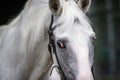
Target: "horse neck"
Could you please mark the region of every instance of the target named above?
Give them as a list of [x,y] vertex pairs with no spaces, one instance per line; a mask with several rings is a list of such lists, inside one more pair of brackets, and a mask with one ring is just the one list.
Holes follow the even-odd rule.
[[[20,28],[22,35],[23,39],[28,39],[29,37],[29,46],[36,46],[33,44],[36,44],[38,42],[42,43],[40,42],[47,40],[48,37],[47,30],[48,27],[46,27],[50,22],[47,21],[50,20],[50,16],[51,18],[50,14],[51,14],[49,10],[48,3],[46,1],[40,0],[39,3],[36,3],[34,2],[39,0],[31,0],[26,3],[28,4],[26,4],[24,9],[18,17],[20,19],[17,19],[16,23],[15,23],[15,21],[12,23],[11,23],[13,27],[13,24],[14,24],[19,27],[20,27]],[[17,23],[18,23],[20,24],[16,24]]]
[[[45,49],[47,49],[48,39],[48,33],[47,35],[48,28],[47,30],[49,23],[50,25],[50,20],[51,14],[49,10],[48,3],[45,1],[44,1],[40,3],[31,2],[34,0],[30,0],[32,1],[28,1],[27,4],[26,4],[24,9],[20,14],[10,25],[12,26],[16,26],[20,31],[21,39],[19,45],[20,43],[20,54],[21,52],[24,56],[25,54],[26,61],[24,62],[29,63],[31,64],[28,65],[27,63],[26,66],[31,68],[33,69],[31,75],[30,79],[32,80],[36,80],[38,79],[34,79],[38,77],[34,76],[35,74],[39,75],[37,74],[42,74],[43,71],[41,70],[45,70],[46,66],[48,65],[50,60],[49,55],[48,50]],[[36,65],[39,66],[40,66],[41,63],[42,65],[38,71],[37,68],[32,68],[36,66]],[[39,0],[35,0],[37,1]],[[29,69],[28,71],[30,71]],[[28,74],[30,74],[29,72]]]

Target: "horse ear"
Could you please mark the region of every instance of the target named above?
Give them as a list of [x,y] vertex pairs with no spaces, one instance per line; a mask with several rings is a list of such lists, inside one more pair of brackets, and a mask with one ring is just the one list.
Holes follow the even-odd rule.
[[58,0],[49,0],[49,5],[51,12],[55,15],[60,15],[62,12],[62,8],[60,4],[60,1]]
[[78,4],[83,11],[84,12],[86,13],[88,10],[91,4],[91,0],[79,0]]

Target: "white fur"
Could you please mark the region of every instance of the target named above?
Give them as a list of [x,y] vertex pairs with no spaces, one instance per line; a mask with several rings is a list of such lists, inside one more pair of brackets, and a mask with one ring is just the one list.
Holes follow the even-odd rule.
[[12,21],[9,25],[2,26],[0,30],[0,69],[0,80],[37,80],[40,75],[42,74],[43,70],[45,70],[47,65],[49,64],[50,60],[48,51],[45,49],[47,49],[48,39],[48,34],[46,37],[47,31],[47,30],[45,26],[46,22],[46,20],[49,20],[51,14],[49,10],[48,3],[48,1],[44,0],[30,0],[32,1],[28,1],[23,11],[19,14],[17,18]]
[[[63,4],[63,12],[61,16],[58,20],[59,21],[54,23],[56,24],[57,23],[64,23],[54,31],[56,32],[54,33],[57,38],[60,39],[65,37],[68,38],[70,45],[72,48],[74,52],[77,57],[77,61],[79,62],[78,67],[78,75],[77,80],[93,80],[93,78],[92,74],[91,69],[93,62],[90,61],[89,56],[89,45],[88,45],[90,41],[90,37],[94,37],[95,35],[95,34],[89,23],[89,22],[85,14],[80,10],[79,9],[79,8],[73,0],[69,0],[69,1]],[[74,23],[74,20],[76,16],[79,19],[80,23],[81,24],[78,24]]]
[[[47,32],[50,22],[51,13],[48,6],[48,1],[46,0],[29,0],[26,4],[24,10],[9,24],[1,27],[0,30],[0,80],[37,80],[41,75],[47,67],[51,62],[47,48],[48,42],[48,36]],[[84,33],[87,33],[86,38],[83,39],[87,39],[87,35],[95,34],[94,33],[91,27],[87,21],[87,19],[85,15],[79,8],[75,3],[73,0],[70,0],[66,2],[64,0],[60,0],[60,2],[63,8],[63,12],[62,14],[57,21],[55,21],[53,25],[54,25],[57,23],[62,23],[63,21],[64,26],[60,26],[62,27],[57,29],[60,29],[55,31],[56,35],[60,37],[60,36],[63,37],[63,35],[67,36],[68,37],[72,40],[72,38],[73,40],[75,35],[78,36],[75,41],[77,40],[79,43],[79,38],[80,38],[78,34],[84,35]],[[73,23],[69,23],[72,22],[73,22],[73,20],[74,16],[78,17],[80,21],[82,26],[80,28],[79,26],[79,30],[83,31],[83,33],[78,31],[78,28],[75,28],[76,29],[75,32],[71,32],[73,28]],[[51,75],[51,80],[58,80],[56,76],[55,75],[59,76],[56,73],[56,71],[54,71],[52,77]],[[75,45],[79,47],[75,48],[74,51],[76,49],[79,51],[81,51],[77,48],[80,47],[77,45]],[[67,34],[60,34],[64,32],[68,33]],[[83,52],[81,53],[87,53],[87,51]],[[87,78],[87,80],[92,80],[93,79],[89,79]],[[79,79],[86,80],[81,78]],[[78,27],[77,25],[74,27]],[[86,65],[89,66],[89,64]],[[77,32],[79,33],[74,33]],[[75,34],[70,34],[73,33]],[[83,27],[84,25],[84,29]]]

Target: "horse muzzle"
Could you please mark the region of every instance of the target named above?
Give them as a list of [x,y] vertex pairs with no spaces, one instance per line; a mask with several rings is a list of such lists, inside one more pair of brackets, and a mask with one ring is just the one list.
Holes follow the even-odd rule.
[[[76,62],[73,62],[69,64],[69,67],[67,66],[65,67],[64,72],[66,76],[66,80],[94,80],[94,78],[93,78],[93,74],[92,74],[91,67],[87,68],[86,69],[84,68],[84,70],[81,70],[80,67],[78,65],[80,64]],[[83,72],[84,71],[84,72]]]

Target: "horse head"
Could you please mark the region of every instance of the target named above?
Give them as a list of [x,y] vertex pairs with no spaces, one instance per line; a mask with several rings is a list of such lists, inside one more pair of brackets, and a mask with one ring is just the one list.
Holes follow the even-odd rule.
[[93,49],[94,51],[94,46],[95,34],[90,24],[90,22],[86,16],[86,12],[87,12],[91,3],[91,0],[49,0],[49,5],[51,12],[53,16],[53,19],[51,27],[52,31],[52,35],[49,35],[49,37],[52,37],[52,41],[54,41],[50,44],[52,44],[53,51],[52,53],[54,65],[56,65],[61,69],[59,70],[58,68],[59,73],[62,75],[64,75],[67,80],[93,80],[92,68],[94,59],[94,54]]

